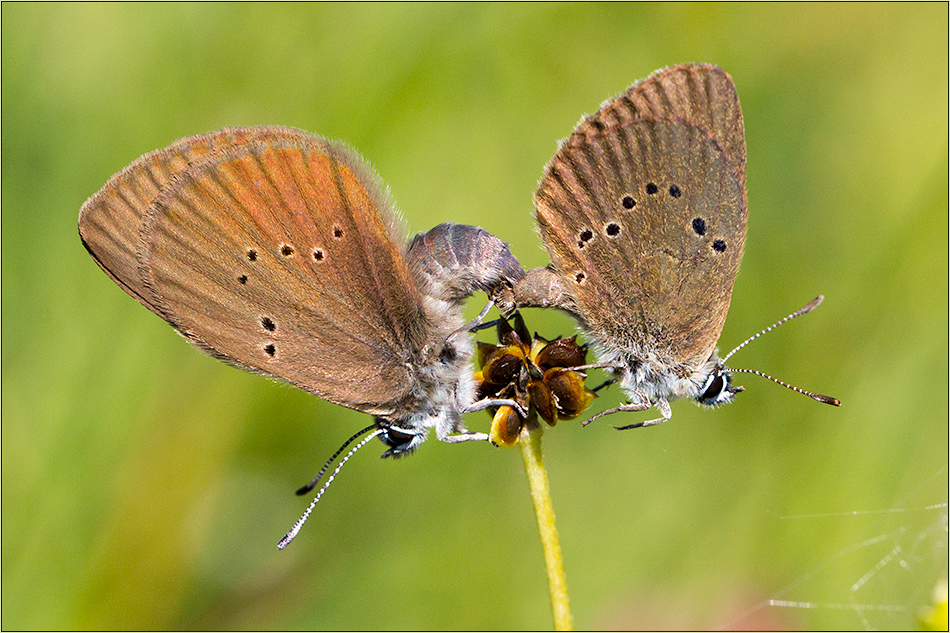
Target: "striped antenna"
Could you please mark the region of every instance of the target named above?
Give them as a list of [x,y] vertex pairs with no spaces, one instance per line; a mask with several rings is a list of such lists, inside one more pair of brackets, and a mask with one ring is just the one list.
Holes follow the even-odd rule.
[[792,390],[812,398],[818,401],[835,406],[840,406],[840,401],[836,398],[811,392],[791,385],[762,372],[756,370],[746,369],[740,369],[728,368],[726,371],[734,373],[749,373],[761,376]]
[[754,335],[750,337],[726,355],[722,360],[724,364],[730,357],[749,343],[766,333],[767,333],[779,326],[792,319],[807,313],[816,308],[824,299],[823,295],[820,295],[805,306],[780,320]]
[[[722,360],[723,364],[733,355],[749,343],[768,332],[792,319],[812,311],[824,300],[823,295],[819,295],[805,306],[750,337],[727,354]],[[741,369],[727,368],[726,371],[733,373],[748,373],[758,375],[799,393],[806,395],[818,401],[835,406],[840,406],[840,401],[836,398],[811,392],[791,385],[760,371],[748,369]]]
[[373,438],[385,432],[385,428],[378,428],[377,430],[366,437],[353,447],[341,461],[320,490],[305,512],[301,517],[281,540],[278,544],[279,549],[285,548],[296,536],[320,499],[350,457]]
[[313,489],[319,481],[323,475],[333,462],[350,444],[361,436],[375,428],[377,424],[373,424],[361,430],[345,441],[341,447],[331,456],[313,479],[305,485],[298,489],[295,494],[300,495],[304,495]]

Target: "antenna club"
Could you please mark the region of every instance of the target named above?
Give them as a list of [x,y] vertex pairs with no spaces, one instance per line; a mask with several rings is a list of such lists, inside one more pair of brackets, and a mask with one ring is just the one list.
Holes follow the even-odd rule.
[[836,398],[820,394],[811,394],[814,399],[821,402],[835,406],[841,406],[840,400]]
[[824,295],[818,295],[815,299],[801,309],[799,313],[806,313],[812,311],[820,305],[824,299]]
[[835,406],[840,406],[840,402],[838,399],[828,396],[811,392],[789,384],[770,375],[760,371],[756,370],[740,368],[730,368],[726,371],[737,373],[745,373],[754,374],[767,379],[787,388],[794,391],[810,397],[818,401]]

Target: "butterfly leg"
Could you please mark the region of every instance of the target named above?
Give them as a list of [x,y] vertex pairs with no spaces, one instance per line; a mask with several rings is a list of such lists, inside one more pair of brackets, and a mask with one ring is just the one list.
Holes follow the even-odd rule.
[[450,334],[446,337],[446,341],[451,339],[460,334],[475,331],[483,321],[494,304],[490,301],[475,318]]
[[[611,414],[621,412],[634,412],[647,410],[653,405],[645,395],[639,391],[633,392],[636,398],[635,402],[623,404],[617,407],[600,412],[581,424],[585,426],[600,417]],[[669,420],[672,416],[672,410],[667,400],[661,398],[654,404],[664,417],[656,419],[615,428],[621,430],[652,426]]]
[[481,323],[472,327],[470,331],[472,333],[498,326],[497,325],[503,320],[501,319],[494,319],[494,320],[486,322]]
[[[604,416],[621,412],[637,412],[649,409],[651,405],[648,402],[644,404],[638,403],[625,403],[614,408],[605,410],[591,417],[582,423],[582,426],[586,426],[597,419]],[[636,426],[642,425],[642,423],[638,423]],[[622,427],[626,429],[631,427]]]
[[523,419],[527,417],[527,411],[519,404],[515,401],[510,399],[483,399],[468,405],[458,407],[461,413],[468,413],[480,411],[490,407],[507,406],[513,407]]
[[664,399],[660,399],[655,405],[662,415],[664,417],[630,425],[619,427],[614,427],[618,430],[629,430],[627,429],[646,427],[656,425],[670,420],[672,416],[671,408],[668,402]]
[[489,441],[489,436],[484,433],[466,431],[455,435],[447,435],[438,437],[439,440],[447,443],[456,443],[468,441]]
[[614,408],[603,411],[593,416],[581,424],[585,426],[597,419],[604,416],[620,412],[634,412],[648,410],[652,405],[647,396],[638,390],[632,393],[635,400],[634,402],[626,403]]

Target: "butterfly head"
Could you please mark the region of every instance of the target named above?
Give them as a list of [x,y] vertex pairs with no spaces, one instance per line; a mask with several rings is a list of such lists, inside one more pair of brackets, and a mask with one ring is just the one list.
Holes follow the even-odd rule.
[[413,426],[407,427],[397,425],[381,418],[376,418],[376,426],[383,431],[378,438],[390,448],[381,455],[382,458],[400,458],[408,455],[417,449],[425,440],[427,433],[427,429]]
[[693,399],[700,405],[711,407],[715,407],[732,402],[736,394],[744,390],[744,387],[732,384],[732,374],[715,355],[705,367],[712,366],[700,384],[697,392]]
[[660,400],[668,402],[683,398],[692,400],[702,406],[715,407],[732,402],[736,394],[744,390],[743,386],[733,385],[733,371],[725,366],[723,362],[715,352],[697,370],[683,364],[676,364],[652,357],[647,360],[638,358],[632,359],[622,359],[615,370],[615,378],[622,388],[634,399],[644,399],[654,404]]

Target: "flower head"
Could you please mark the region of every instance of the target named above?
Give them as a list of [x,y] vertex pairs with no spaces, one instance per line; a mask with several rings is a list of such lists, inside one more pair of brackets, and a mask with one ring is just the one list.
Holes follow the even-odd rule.
[[585,387],[585,374],[571,369],[586,364],[586,347],[576,344],[576,336],[548,341],[536,335],[530,336],[521,316],[517,312],[513,319],[514,327],[504,319],[497,321],[498,345],[478,342],[478,352],[481,370],[476,372],[477,398],[501,398],[516,401],[528,414],[528,418],[522,418],[514,407],[504,405],[496,408],[489,438],[496,446],[510,447],[515,444],[526,421],[532,417],[532,410],[552,427],[561,419],[568,420],[575,418],[588,408],[596,394]]

